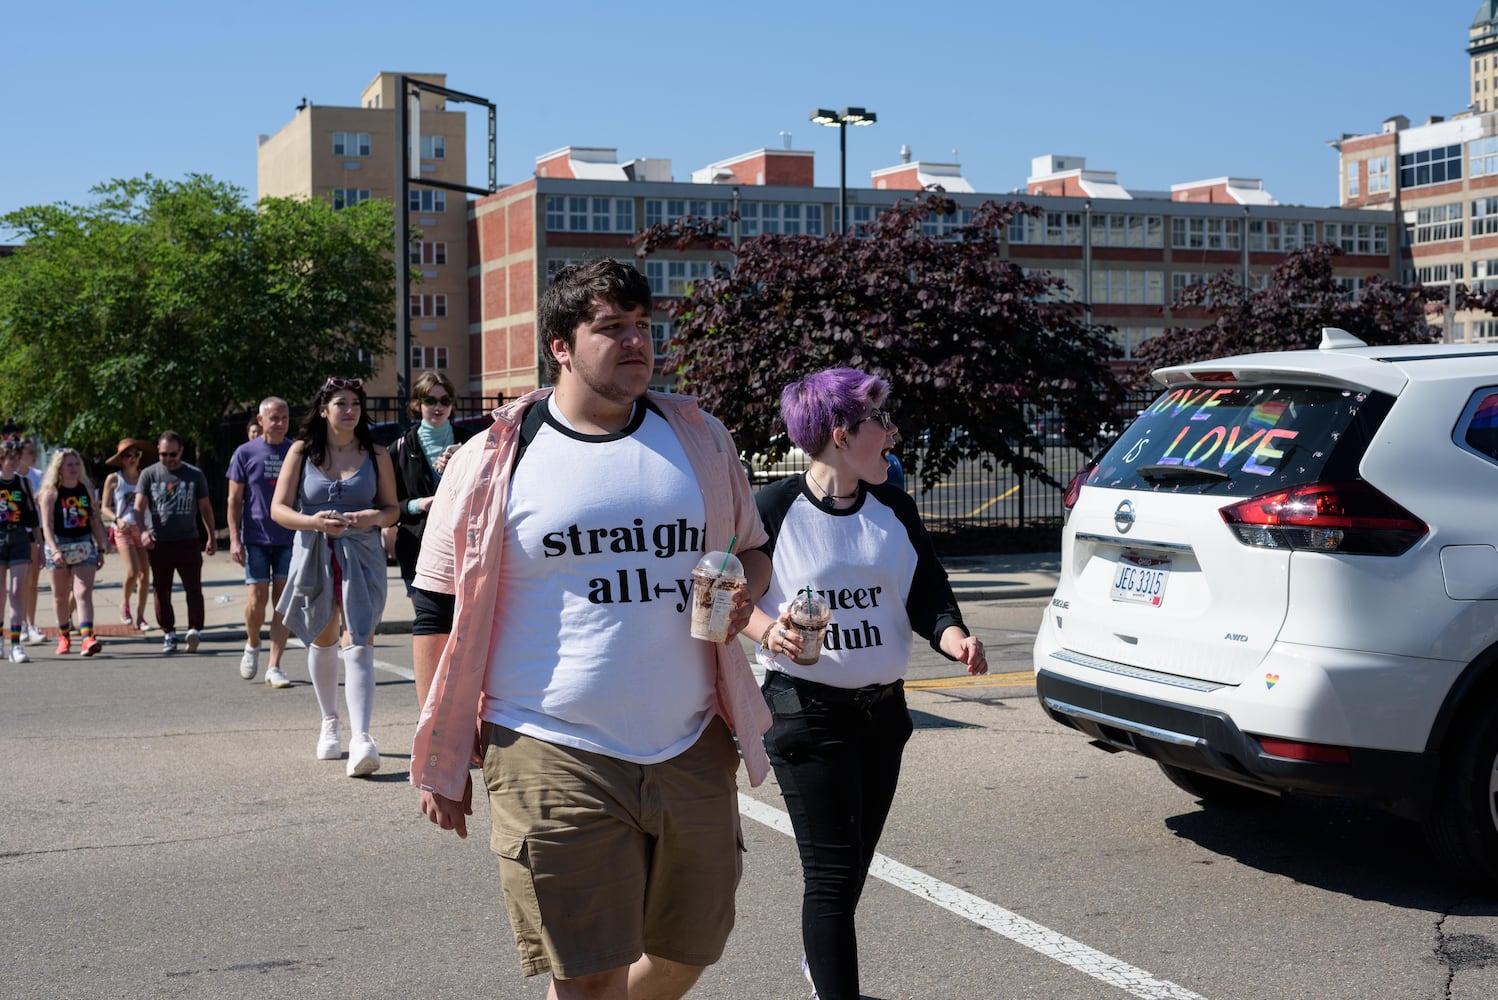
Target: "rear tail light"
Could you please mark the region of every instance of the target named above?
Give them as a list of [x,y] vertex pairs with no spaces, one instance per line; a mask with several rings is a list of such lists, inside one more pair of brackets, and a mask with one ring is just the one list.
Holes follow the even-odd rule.
[[1068,512],[1074,507],[1079,497],[1081,488],[1091,477],[1097,468],[1097,463],[1092,461],[1083,466],[1079,472],[1071,479],[1063,493],[1062,499],[1063,509]]
[[1288,759],[1333,764],[1350,764],[1350,754],[1346,748],[1305,742],[1258,737],[1259,744],[1267,755]]
[[1221,515],[1243,544],[1256,547],[1386,556],[1401,555],[1428,533],[1428,525],[1364,481],[1352,481],[1336,483],[1313,483],[1264,494],[1221,508]]

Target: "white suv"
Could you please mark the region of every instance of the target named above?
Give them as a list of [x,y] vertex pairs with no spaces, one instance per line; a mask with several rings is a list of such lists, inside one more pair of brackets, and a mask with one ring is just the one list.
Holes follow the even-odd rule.
[[1060,581],[1034,646],[1037,693],[1047,713],[1110,751],[1127,750],[1152,758],[1175,783],[1205,801],[1260,799],[1263,793],[1344,796],[1379,802],[1422,822],[1438,857],[1498,885],[1498,345],[1369,347],[1343,331],[1327,329],[1319,350],[1256,354],[1155,371],[1165,390],[1070,488]]

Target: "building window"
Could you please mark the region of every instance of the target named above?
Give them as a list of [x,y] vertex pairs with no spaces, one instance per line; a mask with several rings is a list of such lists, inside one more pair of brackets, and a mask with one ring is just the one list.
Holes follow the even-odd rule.
[[1364,277],[1335,276],[1332,283],[1339,291],[1344,299],[1348,301],[1355,301],[1361,297],[1366,281]]
[[1458,144],[1401,154],[1399,158],[1401,189],[1460,180],[1462,176],[1462,146]]
[[1118,327],[1112,335],[1113,341],[1121,351],[1121,358],[1126,360],[1134,358],[1138,347],[1147,339],[1163,334],[1165,328],[1159,327]]
[[1179,249],[1236,250],[1240,248],[1240,219],[1174,217],[1172,221],[1172,246]]
[[444,213],[446,208],[446,192],[442,190],[422,189],[411,189],[409,193],[409,209],[414,212]]
[[422,135],[420,146],[420,158],[430,160],[445,159],[445,137],[438,135]]
[[921,222],[922,230],[925,235],[934,238],[944,238],[955,230],[971,223],[973,213],[971,209],[963,208],[958,208],[955,212],[941,215],[930,215]]
[[1463,235],[1463,206],[1460,202],[1425,207],[1417,210],[1413,241],[1415,245],[1461,239]]
[[652,322],[651,331],[654,355],[658,359],[662,358],[666,353],[673,330],[673,323],[668,322]]
[[414,265],[438,266],[447,264],[447,246],[445,242],[419,241],[411,241],[409,261]]
[[447,316],[447,295],[440,294],[414,294],[409,297],[410,317],[415,318],[431,317],[438,318]]
[[1163,216],[1152,216],[1113,214],[1097,214],[1092,218],[1091,238],[1093,246],[1156,248],[1163,247]]
[[1092,273],[1091,297],[1093,303],[1134,304],[1163,304],[1163,272],[1150,270],[1094,269]]
[[654,260],[646,262],[646,273],[650,284],[652,295],[678,297],[685,296],[695,282],[708,279],[712,274],[712,261],[664,261]]
[[1173,298],[1177,298],[1189,287],[1207,284],[1217,275],[1211,273],[1191,272],[1182,272],[1176,271],[1171,273],[1171,289]]
[[371,142],[370,133],[334,132],[332,138],[334,156],[361,157],[371,157]]
[[1472,141],[1468,144],[1470,175],[1472,178],[1498,174],[1498,137],[1488,137]]
[[[877,213],[875,207],[870,205],[849,205],[849,215],[854,231],[873,222]],[[833,206],[832,213],[835,225],[842,228],[841,211],[841,204]]]
[[1348,198],[1357,198],[1360,194],[1360,169],[1361,161],[1353,160],[1346,163],[1346,186]]
[[1462,280],[1463,274],[1463,263],[1454,263],[1428,265],[1417,268],[1415,274],[1416,280],[1422,285],[1441,284]]
[[1365,223],[1325,223],[1325,241],[1337,245],[1347,254],[1374,255],[1387,255],[1389,247],[1387,226]]
[[342,209],[370,199],[372,193],[367,189],[333,189],[331,193],[333,208]]
[[730,213],[730,202],[721,200],[685,199],[646,199],[644,206],[646,227],[674,221],[687,217],[714,218],[724,218]]
[[448,348],[444,346],[428,347],[413,346],[411,348],[411,362],[413,370],[444,370],[448,368],[449,362]]
[[1082,214],[1077,212],[1047,211],[1043,217],[1043,241],[1045,245],[1078,246],[1082,245]]
[[1390,158],[1385,156],[1371,158],[1367,161],[1368,167],[1368,194],[1387,193],[1390,189]]
[[634,233],[634,202],[632,198],[572,197],[548,197],[546,203],[546,228],[552,231]]

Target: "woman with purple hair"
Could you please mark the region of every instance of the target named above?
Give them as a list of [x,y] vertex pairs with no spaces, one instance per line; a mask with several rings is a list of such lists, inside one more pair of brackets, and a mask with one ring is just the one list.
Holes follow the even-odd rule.
[[[807,472],[764,487],[755,498],[767,532],[774,571],[768,590],[758,604],[745,633],[759,639],[758,659],[766,675],[762,689],[775,721],[764,740],[795,831],[804,877],[802,916],[803,970],[819,1000],[856,1000],[860,995],[854,913],[896,788],[903,750],[914,728],[902,692],[914,632],[974,675],[988,671],[982,643],[968,632],[912,497],[887,483],[888,455],[899,439],[895,422],[883,407],[890,391],[883,379],[848,367],[822,370],[784,388],[780,409],[790,440],[812,457]],[[819,643],[796,626],[791,602],[800,594],[819,599],[831,612]]]

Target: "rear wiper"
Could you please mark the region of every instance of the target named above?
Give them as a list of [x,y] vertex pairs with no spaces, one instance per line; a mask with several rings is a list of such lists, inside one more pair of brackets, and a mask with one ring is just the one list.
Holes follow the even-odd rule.
[[1176,465],[1163,465],[1157,464],[1143,467],[1137,470],[1137,475],[1148,481],[1174,481],[1200,479],[1219,481],[1231,480],[1231,476],[1227,473],[1214,469]]

